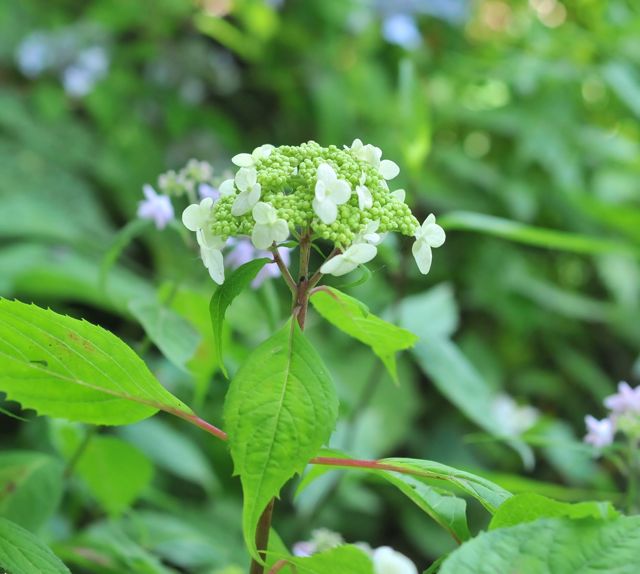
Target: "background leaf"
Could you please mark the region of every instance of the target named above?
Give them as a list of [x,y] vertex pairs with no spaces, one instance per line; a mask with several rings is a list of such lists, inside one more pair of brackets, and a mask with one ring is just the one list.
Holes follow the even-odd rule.
[[33,532],[37,532],[52,515],[56,510],[62,497],[63,489],[62,476],[63,472],[62,463],[50,456],[42,453],[21,451],[0,452],[0,515]]
[[[83,480],[95,498],[109,515],[118,516],[128,509],[149,485],[153,476],[153,467],[149,460],[135,447],[114,436],[93,436],[82,453],[75,467],[75,471]],[[68,444],[66,448],[68,454],[72,453],[78,446]]]
[[164,355],[178,367],[184,369],[186,364],[193,356],[200,342],[200,336],[194,327],[185,319],[169,308],[154,300],[148,298],[131,300],[128,306],[131,312],[144,328],[148,336]]

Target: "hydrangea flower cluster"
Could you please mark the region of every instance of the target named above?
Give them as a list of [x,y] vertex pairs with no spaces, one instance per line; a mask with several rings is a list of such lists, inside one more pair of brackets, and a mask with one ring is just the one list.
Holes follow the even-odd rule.
[[[417,566],[407,557],[388,546],[384,546],[373,549],[368,544],[360,542],[355,545],[368,554],[372,561],[375,574],[418,574]],[[293,555],[307,557],[339,546],[345,543],[340,534],[327,529],[318,529],[311,532],[311,540],[296,543],[293,547]]]
[[36,31],[23,39],[16,52],[16,63],[23,74],[29,78],[35,78],[49,72],[58,76],[67,94],[75,98],[83,97],[90,93],[96,84],[108,74],[110,61],[103,30],[92,26],[70,26],[55,32]]
[[589,414],[585,418],[587,433],[584,438],[585,442],[601,449],[613,443],[616,432],[621,432],[636,439],[640,439],[640,386],[633,388],[627,383],[623,381],[618,384],[618,392],[605,398],[603,402],[605,407],[610,411],[606,418],[599,420]]
[[[174,220],[175,214],[172,198],[178,199],[185,197],[191,202],[201,199],[204,208],[210,208],[220,197],[219,184],[223,178],[215,175],[213,168],[209,162],[192,159],[179,171],[171,170],[160,175],[156,186],[162,193],[158,193],[149,183],[142,186],[145,199],[139,202],[137,213],[138,218],[153,221],[157,229],[161,230]],[[270,252],[256,248],[248,238],[229,239],[226,244],[227,252],[227,266],[234,269],[251,260],[270,256]],[[221,250],[226,245],[217,242],[218,250],[201,250],[201,258],[216,280],[223,281],[224,273],[218,275],[223,260]],[[251,286],[257,288],[267,279],[280,276],[280,272],[276,265],[267,265],[257,275]],[[283,262],[288,266],[290,259],[290,248],[280,246],[278,253]],[[200,244],[207,239],[197,234]]]
[[[391,191],[387,182],[398,176],[399,168],[394,162],[383,158],[379,148],[356,139],[351,146],[340,149],[336,146],[322,147],[313,141],[297,146],[260,146],[251,153],[241,153],[231,159],[238,169],[234,176],[222,182],[217,189],[217,196],[206,196],[201,201],[186,208],[182,216],[183,225],[196,234],[203,262],[216,283],[224,282],[222,250],[230,238],[248,236],[258,250],[273,249],[293,236],[296,240],[305,235],[312,241],[322,239],[334,244],[335,250],[319,271],[340,276],[375,258],[378,246],[387,232],[395,232],[414,237],[413,253],[421,273],[428,274],[432,259],[432,249],[444,244],[445,234],[431,214],[421,226],[404,202],[405,190]],[[179,175],[164,181],[164,187],[171,194]]]

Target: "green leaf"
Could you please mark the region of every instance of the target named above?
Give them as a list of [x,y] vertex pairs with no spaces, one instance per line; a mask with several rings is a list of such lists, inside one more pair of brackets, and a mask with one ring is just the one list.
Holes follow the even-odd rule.
[[241,367],[231,383],[225,403],[224,416],[229,434],[229,441],[236,474],[240,474],[244,495],[243,528],[246,543],[253,555],[257,554],[254,539],[254,532],[259,517],[269,501],[278,494],[281,488],[293,475],[302,471],[309,460],[328,439],[337,418],[338,402],[330,375],[316,351],[309,343],[295,321],[290,321],[279,331],[255,350]]
[[136,218],[127,223],[123,228],[118,231],[102,260],[100,267],[99,278],[99,286],[104,292],[106,289],[109,272],[116,262],[125,248],[139,235],[151,226],[150,220]]
[[0,299],[0,388],[9,398],[44,415],[100,425],[128,424],[148,417],[161,409],[186,419],[193,417],[192,411],[160,385],[140,358],[119,338],[98,326],[31,305]]
[[53,552],[32,534],[18,525],[0,517],[0,567],[13,574],[70,574],[68,568],[57,558]]
[[130,507],[133,503],[148,486],[153,476],[153,467],[148,459],[135,447],[114,436],[94,436],[87,445],[75,468],[76,473],[82,478],[93,495],[110,516],[117,516]]
[[152,299],[137,299],[129,302],[128,308],[134,316],[142,325],[147,335],[166,357],[175,365],[184,370],[187,362],[193,357],[200,342],[200,336],[193,326],[186,320],[175,312]]
[[574,519],[591,518],[607,520],[616,518],[620,515],[609,501],[589,501],[572,504],[564,502],[560,502],[535,493],[526,493],[513,496],[502,504],[492,519],[489,528],[490,530],[513,526],[521,523],[532,522],[541,518],[560,518],[564,517]]
[[553,574],[578,572],[582,574],[608,572],[619,574],[636,574],[638,567],[638,549],[640,545],[640,517],[626,517],[610,521],[587,519],[578,520],[556,519],[543,519],[481,534],[452,553],[443,564],[439,574],[473,574],[520,573]]
[[210,491],[218,484],[207,457],[195,441],[191,440],[189,436],[160,418],[155,417],[133,425],[122,427],[120,434],[129,442],[137,447],[157,465],[173,475],[200,485],[206,490]]
[[[412,475],[369,467],[359,467],[358,469],[370,472],[388,482],[397,488],[434,520],[438,524],[447,531],[459,542],[466,540],[470,537],[466,516],[466,500],[454,496],[449,492],[426,483],[421,478]],[[336,469],[330,466],[313,465],[304,475],[298,485],[296,492],[296,497],[300,494],[316,479],[330,471]],[[338,459],[353,460],[342,452],[323,448],[319,456]],[[399,466],[398,470],[405,470]]]
[[311,298],[311,302],[319,314],[339,329],[352,337],[369,346],[373,351],[383,362],[393,379],[397,381],[397,375],[395,353],[413,346],[418,339],[413,333],[387,322],[372,314],[364,311],[359,301],[333,288],[316,292]]
[[297,574],[323,574],[332,573],[365,574],[374,574],[372,561],[366,553],[358,547],[351,545],[342,545],[335,548],[307,557],[292,557],[287,559],[290,563],[295,565]]
[[449,492],[434,487],[413,476],[394,472],[382,471],[378,474],[392,484],[402,492],[437,523],[451,534],[458,543],[462,542],[470,538],[470,534],[467,522],[466,511],[466,501],[453,495]]
[[224,365],[222,349],[222,331],[226,310],[236,297],[251,283],[258,273],[266,264],[272,261],[266,258],[252,260],[238,268],[226,278],[225,283],[217,288],[212,297],[210,303],[210,311],[211,321],[214,337],[214,341],[213,350],[216,362],[219,364],[224,375],[228,378],[228,374]]
[[577,253],[592,254],[612,252],[632,252],[631,248],[626,244],[598,237],[570,233],[526,225],[519,222],[479,213],[467,212],[451,212],[439,219],[439,224],[447,230],[475,231],[528,245]]
[[411,352],[424,373],[428,375],[440,392],[456,406],[460,411],[481,428],[493,435],[502,439],[520,455],[525,466],[530,467],[533,463],[533,454],[531,448],[521,440],[497,418],[490,415],[494,408],[496,392],[454,342],[444,338],[435,337],[424,341],[420,341]]
[[474,474],[432,461],[406,458],[388,458],[382,459],[377,463],[393,468],[384,469],[410,475],[421,480],[432,481],[444,481],[444,486],[448,485],[456,488],[478,500],[489,512],[494,513],[503,502],[512,496],[509,492],[488,480]]
[[53,514],[57,508],[62,496],[63,488],[62,476],[63,472],[61,463],[50,456],[35,452],[26,452],[15,451],[0,453],[0,515],[31,531],[37,531]]

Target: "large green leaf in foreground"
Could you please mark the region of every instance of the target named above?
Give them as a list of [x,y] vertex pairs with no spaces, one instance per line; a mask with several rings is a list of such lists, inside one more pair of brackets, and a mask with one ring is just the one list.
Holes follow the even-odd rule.
[[225,404],[224,416],[229,434],[230,447],[236,473],[240,475],[244,494],[243,530],[247,544],[255,555],[254,533],[259,517],[269,501],[276,496],[287,480],[304,469],[308,461],[329,438],[337,417],[338,403],[331,378],[320,357],[304,336],[296,322],[289,322],[283,328],[257,348],[244,363],[231,383]]
[[141,359],[119,338],[98,326],[31,305],[2,299],[0,303],[0,391],[5,392],[8,398],[45,415],[94,424],[109,425],[132,423],[152,415],[159,409],[187,418],[193,414],[186,406],[161,386]]
[[354,338],[371,347],[372,351],[380,358],[394,380],[397,380],[397,374],[395,354],[399,351],[411,348],[419,338],[407,330],[387,322],[372,314],[367,312],[359,301],[333,288],[326,288],[326,290],[316,292],[311,298],[311,302],[318,313],[339,329]]
[[609,521],[586,519],[581,520],[561,519],[544,519],[508,528],[502,528],[483,534],[464,544],[444,562],[439,574],[494,574],[498,573],[567,574],[611,573],[620,574],[634,574],[638,573],[640,540],[640,517],[627,517]]
[[41,542],[31,533],[19,526],[5,519],[0,518],[0,567],[12,574],[70,574],[68,568],[54,555],[52,551]]

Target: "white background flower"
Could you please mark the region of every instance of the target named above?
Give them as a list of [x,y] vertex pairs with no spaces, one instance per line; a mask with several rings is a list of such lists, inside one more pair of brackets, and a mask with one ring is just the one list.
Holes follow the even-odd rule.
[[373,245],[366,243],[358,243],[352,245],[343,253],[333,257],[324,263],[321,268],[321,272],[325,274],[330,274],[336,276],[342,276],[352,271],[362,264],[366,263],[374,258],[377,253],[377,248]]
[[239,216],[251,211],[259,200],[261,195],[261,187],[257,180],[257,172],[255,168],[248,168],[244,167],[237,171],[235,178],[235,185],[240,191],[232,206],[231,213],[235,216]]
[[374,550],[372,558],[375,574],[418,574],[417,567],[409,558],[387,546],[383,546]]
[[432,260],[432,248],[440,247],[445,242],[445,233],[441,226],[436,224],[434,215],[430,214],[416,232],[415,235],[416,240],[412,247],[412,252],[421,273],[426,274],[429,272]]
[[318,177],[315,188],[315,197],[312,203],[315,212],[323,223],[328,225],[334,223],[337,217],[337,206],[347,202],[352,194],[351,188],[348,182],[338,178],[332,167],[328,163],[323,163],[318,167],[317,176]]
[[169,222],[174,218],[174,209],[169,197],[165,195],[158,194],[151,185],[145,184],[143,188],[145,199],[139,203],[137,212],[138,218],[153,220],[157,229],[164,229]]
[[259,249],[268,249],[274,242],[278,243],[286,240],[289,235],[289,228],[285,219],[278,218],[276,209],[270,204],[263,202],[258,202],[252,210],[252,214],[256,223],[255,224],[252,233],[252,241],[255,247]]

